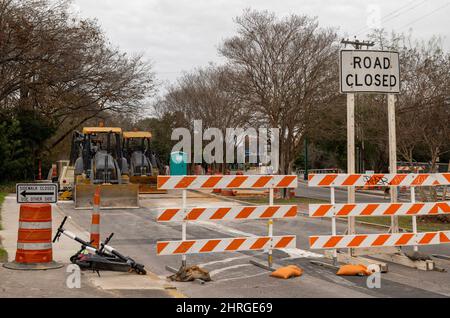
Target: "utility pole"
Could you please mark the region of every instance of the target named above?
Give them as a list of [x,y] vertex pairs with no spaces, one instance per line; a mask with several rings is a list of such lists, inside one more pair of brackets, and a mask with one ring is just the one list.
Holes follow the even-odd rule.
[[[347,96],[347,174],[355,174],[355,100],[356,94],[352,93],[348,93]],[[349,45],[353,46],[355,50],[360,50],[364,47],[367,49],[374,46],[374,42],[364,41],[360,41],[356,38],[352,41],[343,39],[341,42],[345,47]],[[348,217],[347,235],[351,235],[356,234],[355,217]],[[355,187],[348,187],[348,203],[355,203]],[[353,254],[351,250],[350,249],[350,254]]]
[[304,153],[305,151],[304,158],[305,172],[304,176],[304,180],[307,181],[308,179],[309,172],[308,165],[308,140],[306,136],[305,135],[304,148]]

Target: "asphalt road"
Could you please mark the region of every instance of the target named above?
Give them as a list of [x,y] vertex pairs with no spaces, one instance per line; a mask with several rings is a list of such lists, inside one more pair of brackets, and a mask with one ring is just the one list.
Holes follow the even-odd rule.
[[[335,270],[311,264],[310,260],[323,260],[321,252],[308,250],[308,235],[331,234],[330,220],[312,219],[299,215],[295,220],[283,221],[276,221],[274,228],[274,235],[297,235],[297,249],[274,252],[274,262],[279,265],[295,264],[304,269],[305,273],[302,277],[290,280],[280,280],[269,277],[268,272],[249,263],[249,259],[265,262],[267,256],[262,253],[251,252],[219,253],[188,256],[188,265],[199,265],[209,271],[214,281],[203,285],[192,283],[174,283],[178,290],[189,297],[242,297],[247,298],[258,297],[450,297],[450,273],[425,272],[390,263],[388,273],[382,275],[382,284],[380,289],[368,289],[365,277],[340,277],[335,275]],[[114,231],[115,236],[111,244],[121,252],[130,255],[146,265],[149,270],[163,278],[171,274],[165,269],[166,265],[176,268],[181,265],[181,256],[156,256],[156,241],[181,240],[181,225],[177,223],[159,224],[155,222],[158,210],[165,207],[176,207],[181,205],[181,196],[175,192],[167,195],[146,196],[141,199],[142,208],[133,210],[102,211],[101,226],[102,238]],[[236,236],[267,235],[267,224],[263,221],[240,221],[238,222],[207,222],[189,223],[187,232],[189,239],[223,238]],[[72,202],[58,204],[61,213],[72,216],[72,221],[88,231],[90,221],[90,211],[74,211]],[[194,193],[189,193],[188,206],[228,206],[232,203]],[[422,249],[426,252],[450,255],[450,246],[436,246]],[[377,229],[359,226],[357,230],[361,233],[369,233],[381,231]],[[319,191],[307,195],[318,198],[326,194]],[[344,223],[338,223],[338,232],[343,233],[346,227]],[[450,270],[450,263],[442,262],[439,266]],[[344,197],[346,193],[338,194],[338,201]],[[375,202],[380,202],[378,198],[374,197]],[[366,200],[366,196],[357,196]]]

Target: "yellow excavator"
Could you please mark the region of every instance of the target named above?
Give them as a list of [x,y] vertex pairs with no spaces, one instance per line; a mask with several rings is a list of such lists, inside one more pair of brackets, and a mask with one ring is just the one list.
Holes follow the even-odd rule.
[[114,127],[85,127],[82,132],[74,132],[73,145],[74,152],[73,156],[77,158],[74,163],[74,200],[76,209],[88,209],[92,207],[92,200],[96,188],[101,184],[101,208],[106,209],[135,208],[139,208],[139,186],[130,183],[129,176],[129,171],[127,159],[123,155],[121,142],[122,134],[122,129]]
[[157,189],[157,176],[164,173],[164,167],[159,157],[151,148],[151,142],[152,134],[149,132],[141,131],[123,132],[123,139],[124,153],[129,165],[130,183],[139,185],[139,193],[144,194],[151,194],[166,193],[167,191]]

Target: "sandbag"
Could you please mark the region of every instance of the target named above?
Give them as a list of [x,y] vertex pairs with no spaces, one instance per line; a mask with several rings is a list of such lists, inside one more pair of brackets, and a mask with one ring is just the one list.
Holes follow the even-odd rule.
[[369,276],[373,273],[364,265],[360,265],[362,264],[356,265],[351,264],[347,265],[342,265],[336,274],[340,276]]
[[285,267],[280,268],[273,272],[272,272],[270,276],[272,277],[284,279],[288,279],[294,277],[301,277],[304,271],[302,271],[304,270],[294,265],[290,265]]

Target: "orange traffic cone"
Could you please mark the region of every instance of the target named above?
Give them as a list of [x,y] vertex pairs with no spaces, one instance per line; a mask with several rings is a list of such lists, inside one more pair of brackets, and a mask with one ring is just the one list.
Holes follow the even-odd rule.
[[53,262],[52,243],[52,209],[50,204],[21,204],[20,209],[19,225],[16,256],[14,262],[4,264],[5,268],[17,270],[43,270],[60,268],[64,265]]
[[93,209],[91,223],[90,240],[93,247],[99,248],[100,244],[100,187],[97,187],[97,188],[94,195],[93,202]]

